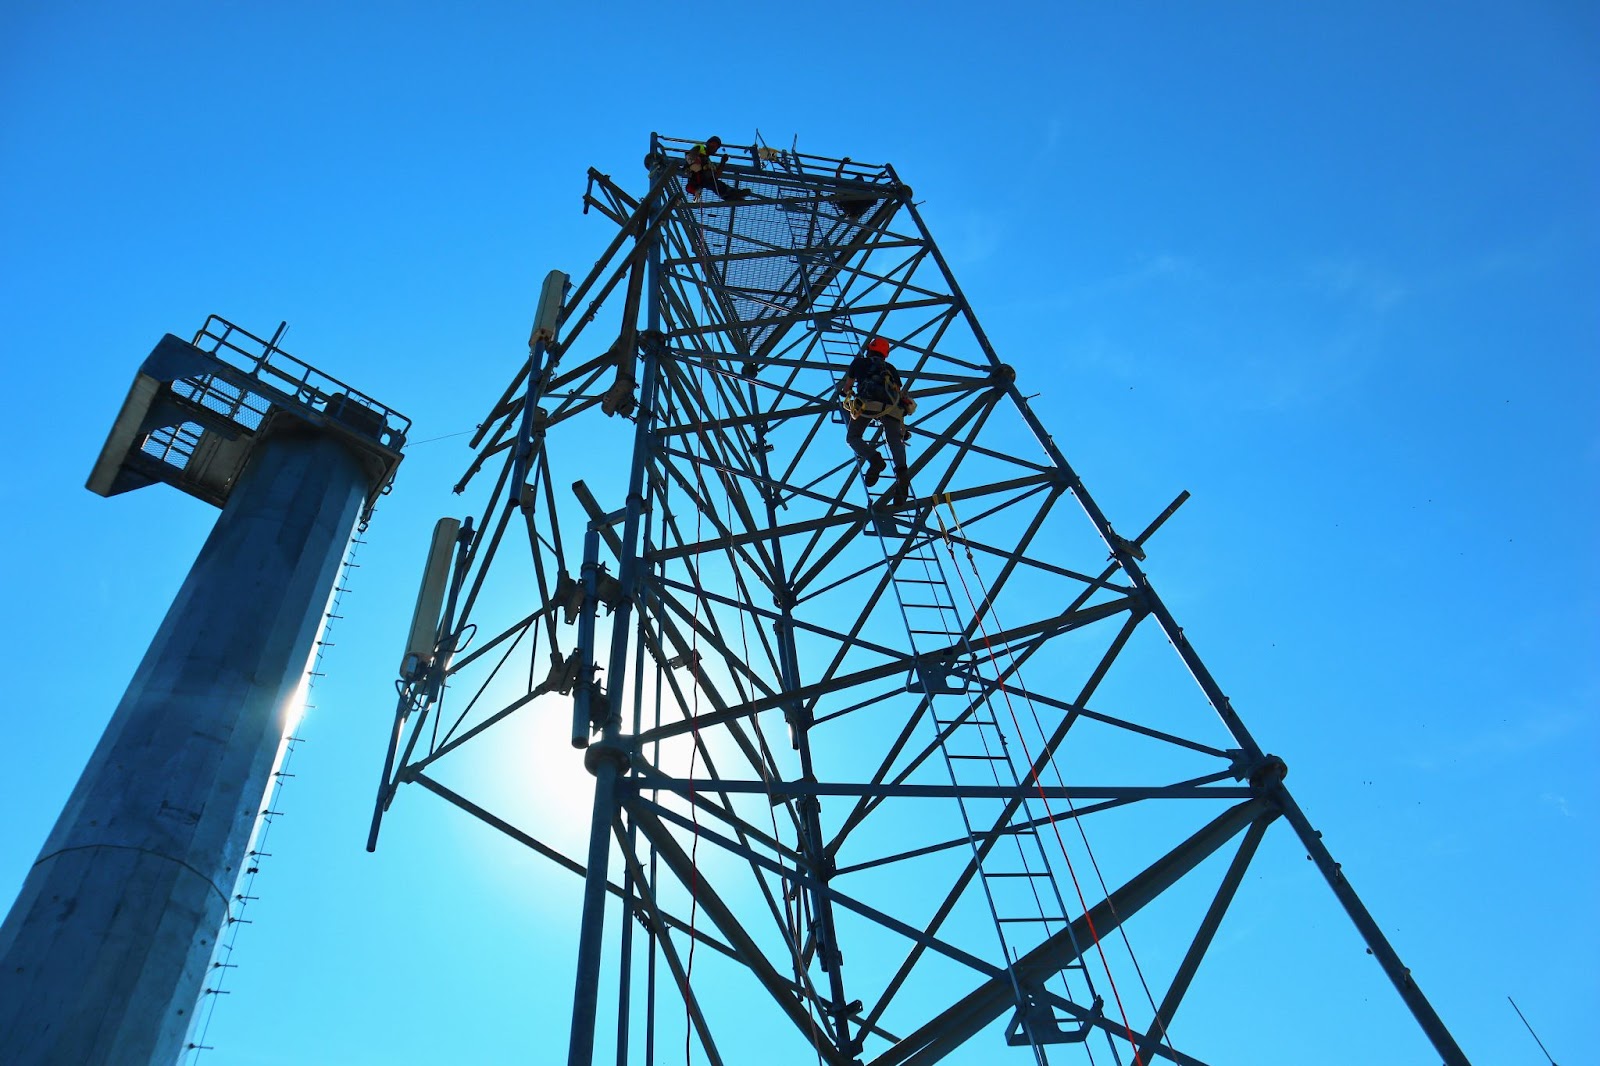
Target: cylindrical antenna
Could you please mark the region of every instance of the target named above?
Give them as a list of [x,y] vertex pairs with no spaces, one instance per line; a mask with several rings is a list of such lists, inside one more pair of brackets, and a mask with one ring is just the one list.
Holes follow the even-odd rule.
[[422,667],[430,662],[434,653],[443,600],[449,576],[451,557],[459,535],[460,521],[446,516],[436,523],[406,644],[400,672],[402,677],[411,677]]
[[551,270],[547,276],[543,285],[529,342],[530,350],[540,341],[549,341],[554,338],[566,289],[569,282],[568,275],[558,270]]

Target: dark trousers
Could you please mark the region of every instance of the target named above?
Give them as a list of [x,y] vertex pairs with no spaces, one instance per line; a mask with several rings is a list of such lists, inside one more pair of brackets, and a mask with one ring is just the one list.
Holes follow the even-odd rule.
[[721,199],[734,199],[743,197],[743,190],[736,190],[723,181],[709,165],[698,171],[690,173],[686,185],[686,191],[692,197],[697,197],[702,189],[711,188]]
[[846,438],[851,451],[860,458],[869,461],[878,454],[876,449],[865,441],[864,434],[869,423],[878,422],[883,425],[883,436],[888,444],[896,477],[903,476],[908,467],[905,444],[908,431],[902,419],[894,418],[877,418],[859,417],[849,419]]

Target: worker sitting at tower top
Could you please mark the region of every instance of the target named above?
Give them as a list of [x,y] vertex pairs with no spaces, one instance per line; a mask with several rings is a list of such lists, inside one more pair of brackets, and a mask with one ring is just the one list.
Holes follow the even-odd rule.
[[749,196],[748,191],[730,186],[720,178],[718,171],[727,158],[725,153],[721,154],[722,144],[719,137],[713,135],[705,142],[696,144],[685,151],[685,165],[689,175],[686,184],[686,191],[693,198],[698,200],[703,189],[710,188],[723,200],[742,200]]
[[909,475],[905,444],[909,431],[904,419],[915,410],[916,402],[905,387],[898,371],[888,362],[890,343],[882,337],[872,337],[849,366],[839,390],[842,405],[849,415],[846,440],[853,453],[868,464],[863,481],[870,488],[879,478],[886,464],[876,447],[867,443],[864,436],[868,424],[876,420],[882,427],[893,463],[895,478],[892,488],[883,498],[889,505],[897,506],[905,502],[909,484]]

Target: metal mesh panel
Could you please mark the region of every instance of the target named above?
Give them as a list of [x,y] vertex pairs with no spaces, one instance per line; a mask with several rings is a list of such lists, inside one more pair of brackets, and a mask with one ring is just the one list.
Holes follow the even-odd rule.
[[172,388],[175,394],[219,414],[233,422],[253,431],[260,427],[272,405],[271,400],[265,395],[245,390],[238,385],[213,375],[172,382]]
[[180,425],[158,429],[145,438],[141,450],[146,454],[181,471],[186,469],[205,430],[199,423],[187,422]]
[[[726,300],[721,313],[731,321],[735,346],[745,354],[755,351],[779,328],[780,320],[810,306],[810,290],[821,272],[847,254],[849,242],[862,229],[862,222],[846,212],[855,205],[874,204],[893,193],[894,182],[882,170],[870,181],[839,181],[835,188],[819,191],[814,177],[802,179],[797,171],[774,165],[758,169],[728,166],[722,169],[723,184],[748,195],[744,200],[724,200],[709,188],[696,199],[689,195],[683,171],[672,179],[674,238],[683,250],[676,268],[696,270]],[[693,257],[699,261],[693,264],[681,261]]]

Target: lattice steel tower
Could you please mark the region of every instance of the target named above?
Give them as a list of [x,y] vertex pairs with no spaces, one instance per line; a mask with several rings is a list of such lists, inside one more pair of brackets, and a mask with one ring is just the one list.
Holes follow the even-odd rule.
[[[652,137],[642,200],[592,170],[584,202],[618,227],[602,257],[576,285],[553,273],[542,298],[525,365],[479,428],[461,491],[483,474],[493,483],[476,518],[440,523],[402,673],[401,696],[370,845],[400,783],[417,782],[586,878],[569,1063],[594,1062],[598,1008],[617,1063],[683,1060],[657,1044],[692,1031],[706,1062],[749,1061],[730,1049],[758,1029],[764,1061],[919,1066],[953,1057],[963,1062],[1194,1062],[1228,1043],[1190,1047],[1179,1008],[1271,823],[1297,836],[1429,1040],[1449,1064],[1466,1061],[1284,786],[1285,763],[1258,746],[1144,574],[1144,544],[1184,497],[1131,537],[1115,532],[995,353],[894,169],[759,145],[732,149],[718,189],[688,194],[682,140]],[[566,856],[462,788],[441,784],[439,766],[524,717],[566,715],[595,783],[587,856]],[[848,447],[838,395],[845,368],[872,336],[884,337],[916,398],[908,499],[896,505],[868,487]],[[1164,964],[1140,966],[1132,948],[1144,924],[1169,946]]]

